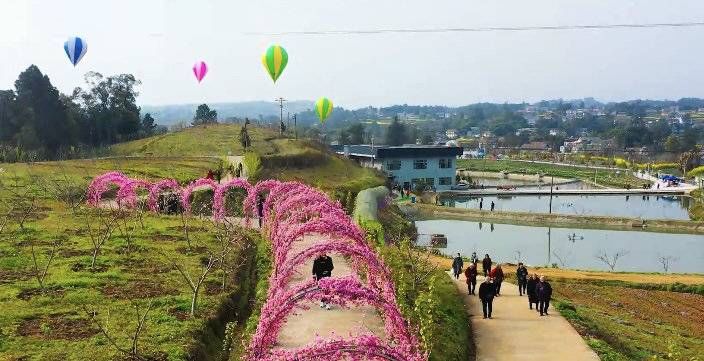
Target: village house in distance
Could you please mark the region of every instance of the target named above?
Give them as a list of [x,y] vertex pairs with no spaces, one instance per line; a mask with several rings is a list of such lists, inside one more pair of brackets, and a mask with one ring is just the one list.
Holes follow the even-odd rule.
[[463,148],[455,146],[425,145],[383,146],[359,145],[338,145],[332,147],[335,152],[357,161],[363,166],[372,167],[383,171],[388,177],[392,186],[400,186],[405,189],[415,189],[421,185],[437,191],[450,190],[456,183],[455,177],[456,173],[456,159],[463,154]]

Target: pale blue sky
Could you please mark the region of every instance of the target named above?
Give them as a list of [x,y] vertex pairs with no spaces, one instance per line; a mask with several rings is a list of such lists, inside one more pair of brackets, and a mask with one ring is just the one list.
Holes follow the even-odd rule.
[[[146,0],[94,1],[0,0],[0,89],[12,88],[18,73],[34,62],[63,93],[82,83],[82,75],[91,69],[105,74],[132,73],[142,80],[140,104],[155,104],[266,100],[281,96],[291,99],[314,99],[322,95],[345,107],[398,104],[465,104],[483,101],[513,102],[593,96],[603,101],[641,98],[674,99],[685,96],[704,97],[703,47],[704,28],[675,28],[460,33],[311,36],[252,36],[245,32],[397,28],[432,28],[679,22],[704,21],[704,0],[635,1],[613,0],[408,0],[388,1],[382,0],[214,1]],[[262,51],[276,41],[289,51],[289,66],[274,86],[259,62]],[[72,68],[61,46],[67,36],[84,36],[90,48],[76,69]],[[190,68],[197,59],[204,59],[211,69],[203,83],[198,86]]]

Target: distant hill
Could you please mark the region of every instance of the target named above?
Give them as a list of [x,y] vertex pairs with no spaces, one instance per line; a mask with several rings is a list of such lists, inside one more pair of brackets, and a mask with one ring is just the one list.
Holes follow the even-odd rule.
[[[264,119],[274,117],[278,118],[280,110],[278,104],[273,101],[269,102],[265,101],[251,101],[247,102],[209,103],[209,107],[217,111],[219,120],[223,120],[231,117],[257,119],[263,118]],[[141,111],[142,115],[149,113],[153,116],[157,123],[163,125],[170,125],[182,121],[191,121],[199,104],[175,104],[173,105],[165,105],[155,106],[145,105],[141,107]],[[309,101],[289,101],[285,103],[284,112],[288,112],[292,114],[302,112],[313,108],[315,102]]]

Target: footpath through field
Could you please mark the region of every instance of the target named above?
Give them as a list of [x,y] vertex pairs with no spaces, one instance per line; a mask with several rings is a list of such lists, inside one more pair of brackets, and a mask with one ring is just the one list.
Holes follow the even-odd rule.
[[[536,310],[529,310],[527,296],[519,296],[517,285],[505,282],[501,285],[501,296],[494,299],[493,306],[492,319],[483,319],[482,306],[478,297],[468,295],[465,277],[461,276],[459,280],[455,280],[449,273],[463,297],[470,316],[476,349],[476,360],[483,361],[538,360],[543,361],[559,360],[582,361],[599,361],[598,357],[587,345],[581,337],[574,329],[551,305],[548,316],[540,317]],[[482,281],[484,277],[479,277],[478,282]]]
[[[311,308],[307,310],[301,310],[295,315],[291,315],[279,334],[277,347],[284,348],[291,348],[303,346],[315,340],[317,335],[324,338],[329,337],[331,333],[345,337],[352,334],[366,333],[370,332],[383,338],[384,332],[383,321],[374,307],[370,306],[362,306],[343,309],[333,305],[331,310],[320,308],[318,302],[310,302],[305,305]],[[334,266],[331,277],[343,277],[354,273],[346,259],[338,255],[331,254]],[[309,259],[298,271],[296,276],[291,280],[290,285],[309,280],[312,276],[313,259]],[[295,243],[291,252],[296,253],[315,244],[323,239],[320,235],[306,235],[304,239]]]

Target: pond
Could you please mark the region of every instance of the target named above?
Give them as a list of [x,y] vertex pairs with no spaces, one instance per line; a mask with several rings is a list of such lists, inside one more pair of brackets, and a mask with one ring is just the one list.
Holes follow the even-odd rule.
[[[552,213],[575,215],[627,217],[635,218],[654,219],[689,220],[690,197],[683,196],[599,195],[561,195],[552,197]],[[495,209],[499,211],[511,211],[548,213],[550,206],[550,196],[523,195],[509,196],[499,196],[483,196],[483,209],[489,209],[492,200],[495,204]],[[456,196],[440,200],[442,205],[452,207],[478,209],[480,197]]]
[[[493,188],[497,186],[516,186],[522,189],[549,189],[550,185],[550,178],[546,177],[543,182],[538,182],[534,180],[520,179],[516,179],[512,178],[510,179],[494,177],[476,177],[471,177],[472,181],[487,188]],[[572,182],[556,185],[561,189],[590,189],[597,188],[590,184],[580,181],[574,181]]]
[[672,257],[670,271],[680,273],[704,273],[704,236],[700,235],[654,233],[655,232],[601,230],[547,227],[537,227],[449,220],[416,221],[420,245],[427,245],[430,234],[441,233],[448,238],[448,246],[439,250],[448,255],[453,255],[459,252],[468,258],[474,250],[482,258],[484,254],[489,253],[493,261],[517,263],[518,259],[532,266],[556,265],[563,268],[602,270],[609,270],[608,265],[596,257],[603,253],[611,257],[620,250],[628,253],[617,260],[614,271],[645,272],[664,272],[659,258]]

